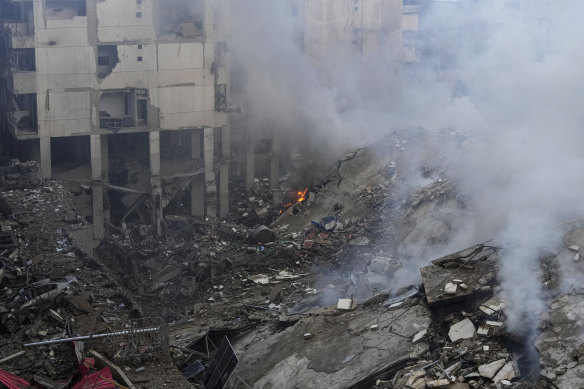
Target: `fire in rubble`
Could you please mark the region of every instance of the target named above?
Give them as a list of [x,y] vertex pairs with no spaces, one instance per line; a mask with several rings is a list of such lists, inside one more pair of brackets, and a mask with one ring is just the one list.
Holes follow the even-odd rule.
[[283,205],[281,211],[280,209],[280,213],[282,213],[289,207],[293,205],[298,204],[306,200],[307,198],[308,191],[309,187],[307,187],[302,191],[297,191],[295,195],[293,200]]

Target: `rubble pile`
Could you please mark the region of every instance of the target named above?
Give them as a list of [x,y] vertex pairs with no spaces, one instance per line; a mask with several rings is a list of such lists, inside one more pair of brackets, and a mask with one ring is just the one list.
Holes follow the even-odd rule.
[[4,190],[17,189],[31,189],[39,187],[44,181],[40,166],[36,161],[31,161],[21,162],[16,159],[11,161],[9,165],[0,168],[0,189]]
[[[81,250],[76,242],[76,232],[87,230],[88,224],[72,207],[71,194],[61,185],[49,180],[45,185],[32,189],[2,191],[0,201],[3,205],[0,223],[2,229],[0,283],[0,368],[10,371],[5,375],[7,382],[33,383],[45,388],[64,387],[92,375],[91,371],[108,368],[113,371],[113,380],[123,382],[114,367],[131,376],[131,369],[147,366],[152,372],[158,372],[161,382],[173,383],[173,387],[180,387],[186,383],[167,357],[161,354],[152,353],[152,342],[140,346],[132,331],[143,326],[161,328],[159,318],[155,327],[150,323],[138,323],[132,318],[135,313],[125,291],[109,278],[107,272]],[[141,377],[142,384],[155,383],[157,379]],[[82,369],[89,357],[90,368]],[[108,333],[107,338],[96,334]],[[107,368],[105,360],[112,361]],[[74,342],[69,339],[83,338]],[[167,372],[163,366],[171,367]],[[124,368],[116,367],[119,362]],[[112,341],[117,336],[118,342]]]
[[[210,382],[227,382],[226,387],[337,388],[577,388],[582,379],[581,288],[575,285],[568,290],[560,289],[560,271],[581,272],[580,247],[584,247],[584,229],[573,229],[558,252],[547,255],[537,272],[550,309],[533,314],[540,318],[539,333],[511,334],[506,323],[511,308],[500,289],[501,265],[506,253],[493,242],[478,243],[456,252],[445,247],[465,211],[464,202],[444,168],[426,163],[421,169],[408,158],[407,149],[424,142],[414,133],[397,133],[371,148],[358,150],[343,157],[320,187],[288,188],[291,197],[280,200],[267,179],[257,179],[249,193],[231,197],[237,209],[228,219],[197,218],[177,213],[164,215],[164,234],[156,235],[151,227],[126,220],[117,225],[107,224],[106,236],[92,254],[82,251],[78,243],[90,226],[72,207],[71,194],[54,181],[40,187],[5,191],[0,195],[0,274],[2,331],[0,346],[0,380],[25,380],[46,387],[65,387],[104,377],[124,387],[207,387]],[[419,183],[403,189],[405,182]],[[224,376],[211,378],[219,370]]]

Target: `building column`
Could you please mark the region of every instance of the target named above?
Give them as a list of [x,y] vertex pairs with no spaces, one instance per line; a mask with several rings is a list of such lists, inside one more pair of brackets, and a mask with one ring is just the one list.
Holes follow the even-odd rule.
[[205,195],[206,199],[206,217],[217,217],[217,188],[215,180],[214,161],[214,129],[209,127],[203,128],[203,152],[205,176],[205,185],[206,191]]
[[151,193],[152,215],[152,223],[158,235],[162,235],[162,192],[160,170],[160,133],[157,131],[150,131],[149,136],[150,171],[151,177]]
[[229,212],[229,166],[231,159],[231,135],[230,126],[226,125],[221,130],[221,144],[222,148],[221,157],[221,164],[219,174],[219,217],[223,218],[227,216]]
[[254,140],[250,133],[246,128],[247,135],[246,133],[245,158],[245,169],[246,187],[247,191],[251,189],[254,183],[255,175],[255,145]]
[[281,200],[280,192],[279,171],[280,168],[279,163],[280,159],[281,143],[279,135],[273,133],[272,138],[272,151],[270,157],[270,181],[272,193],[273,193],[274,203],[278,204]]
[[92,190],[92,207],[93,229],[93,236],[96,241],[99,241],[103,239],[105,230],[103,208],[104,208],[103,199],[103,194],[104,190],[103,186],[102,167],[102,144],[100,135],[90,135],[91,174]]
[[42,137],[39,139],[40,145],[40,152],[41,168],[44,179],[51,179],[52,175],[51,138],[49,137]]
[[[109,183],[109,152],[108,135],[101,135],[101,165],[102,173],[101,175],[103,183]],[[109,223],[111,219],[110,214],[109,204],[106,208],[104,205],[104,212],[103,210],[104,217],[104,221]]]
[[[204,217],[205,215],[205,180],[203,175],[195,175],[191,182],[191,216]],[[202,131],[199,129],[194,129],[190,131],[191,135],[191,157],[194,166],[200,166],[195,161],[202,159]]]

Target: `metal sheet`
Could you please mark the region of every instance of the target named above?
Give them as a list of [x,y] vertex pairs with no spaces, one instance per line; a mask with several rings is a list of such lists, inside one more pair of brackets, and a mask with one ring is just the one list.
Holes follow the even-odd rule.
[[239,361],[226,335],[223,339],[215,357],[210,366],[204,381],[205,389],[222,389],[226,384],[238,363]]

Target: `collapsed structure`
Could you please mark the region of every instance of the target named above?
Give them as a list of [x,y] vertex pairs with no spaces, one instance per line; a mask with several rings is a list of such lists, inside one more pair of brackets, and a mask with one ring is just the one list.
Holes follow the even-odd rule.
[[[467,205],[448,169],[435,159],[435,147],[462,149],[472,141],[452,129],[432,132],[410,127],[391,132],[371,146],[356,149],[318,169],[322,180],[307,180],[298,187],[288,174],[306,177],[310,160],[302,154],[282,172],[282,161],[290,151],[276,133],[251,130],[252,114],[233,103],[230,54],[229,1],[140,0],[122,4],[114,0],[10,1],[1,3],[3,21],[0,97],[7,155],[21,157],[0,169],[0,328],[0,382],[7,386],[35,384],[42,387],[154,387],[413,388],[574,387],[582,381],[582,347],[578,331],[582,307],[579,287],[563,290],[558,283],[566,262],[579,271],[584,235],[576,219],[563,245],[539,261],[535,274],[549,309],[536,312],[528,319],[539,324],[536,332],[518,333],[506,329],[506,313],[513,309],[500,289],[501,265],[506,253],[491,241],[465,248],[449,244],[451,236],[461,228]],[[290,1],[303,28],[304,52],[318,63],[332,45],[364,58],[381,50],[402,67],[431,64],[448,83],[463,33],[449,29],[432,40],[423,29],[425,2],[406,0],[344,1]],[[521,11],[516,2],[497,2],[497,6],[516,15]],[[445,13],[461,5],[456,1],[435,1]],[[541,9],[525,18],[542,19]]]

